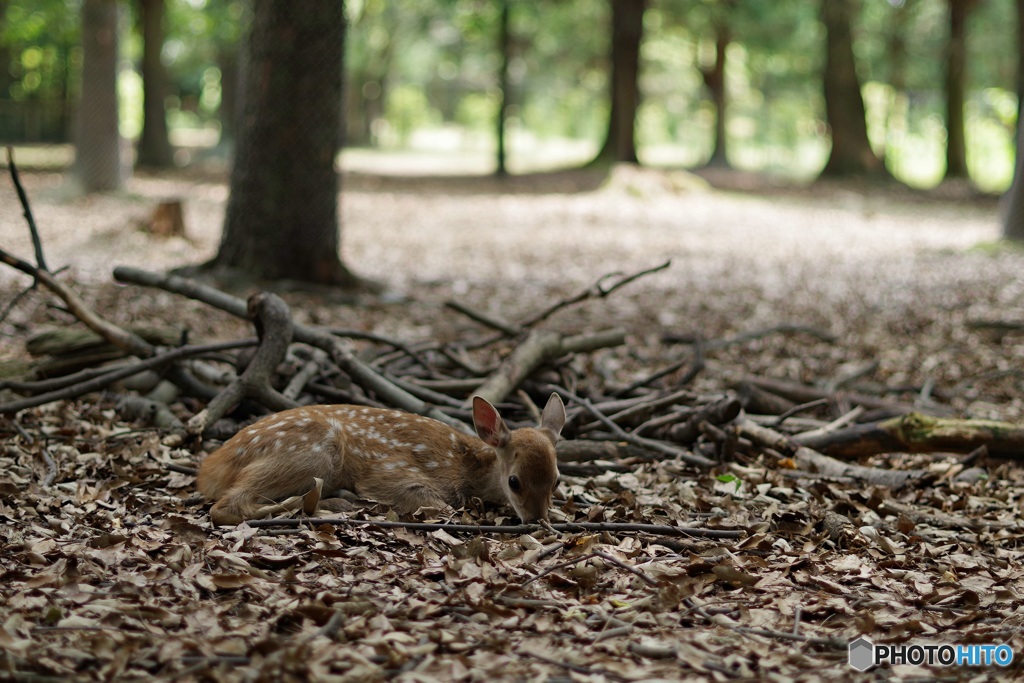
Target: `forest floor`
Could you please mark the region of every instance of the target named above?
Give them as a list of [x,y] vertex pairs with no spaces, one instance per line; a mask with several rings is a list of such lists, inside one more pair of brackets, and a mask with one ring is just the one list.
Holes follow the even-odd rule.
[[[1024,634],[1024,474],[1018,461],[983,457],[984,479],[956,481],[951,455],[887,456],[868,465],[935,469],[937,481],[908,491],[860,490],[843,482],[786,480],[765,462],[746,463],[742,487],[666,463],[640,465],[635,473],[566,478],[561,493],[589,503],[564,508],[570,519],[685,522],[712,516],[719,528],[743,530],[744,541],[695,539],[672,549],[629,534],[578,536],[555,553],[549,531],[513,539],[342,527],[273,534],[211,528],[203,508],[189,504],[195,478],[165,470],[165,463],[199,456],[162,445],[159,436],[120,421],[109,398],[91,398],[21,412],[18,429],[0,421],[0,553],[0,676],[23,680],[130,680],[156,675],[168,680],[674,680],[910,680],[937,675],[956,680],[998,680],[1023,670]],[[547,326],[567,334],[624,326],[628,344],[593,354],[587,368],[609,382],[628,383],[692,354],[690,346],[665,340],[698,337],[708,342],[789,325],[821,331],[754,335],[749,341],[707,351],[705,368],[688,387],[698,394],[720,394],[748,375],[822,385],[857,373],[856,389],[944,407],[961,417],[1024,421],[1024,329],[983,323],[1024,323],[1024,251],[999,245],[998,203],[991,197],[947,196],[834,184],[791,189],[739,174],[693,175],[623,168],[606,179],[587,173],[552,173],[521,178],[401,177],[349,172],[342,183],[343,259],[356,273],[385,285],[383,294],[284,292],[298,322],[364,329],[409,341],[448,341],[479,333],[479,326],[444,305],[451,298],[514,323],[612,273],[631,273],[671,260],[672,267],[554,316]],[[111,269],[119,263],[159,271],[209,258],[216,252],[227,191],[223,178],[198,175],[137,176],[121,194],[73,197],[56,173],[24,175],[49,264],[102,313],[120,325],[170,321],[188,328],[194,341],[251,335],[245,325],[191,300],[112,283]],[[896,664],[859,674],[847,665],[846,643],[863,633],[878,643],[1009,644],[1017,654],[1010,673],[997,666],[933,667]],[[21,298],[0,325],[0,361],[22,358],[29,333],[70,321],[45,291]],[[30,261],[33,247],[12,189],[0,206],[0,247]],[[187,238],[157,238],[140,231],[157,200],[183,198]],[[843,546],[821,530],[824,509],[847,515],[857,538]],[[55,445],[58,473],[53,485],[40,484],[44,467],[31,435]],[[0,270],[2,308],[30,283],[27,277],[6,267]],[[897,515],[880,502],[890,496],[915,512]]]

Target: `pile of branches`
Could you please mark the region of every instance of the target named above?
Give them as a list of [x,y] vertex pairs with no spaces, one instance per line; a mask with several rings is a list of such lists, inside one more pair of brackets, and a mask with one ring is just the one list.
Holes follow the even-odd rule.
[[[668,262],[638,273],[608,275],[574,296],[556,302],[518,324],[499,319],[453,301],[447,305],[481,325],[479,337],[457,343],[410,342],[361,331],[308,326],[295,321],[285,301],[270,292],[259,292],[245,301],[192,279],[121,266],[113,271],[118,282],[165,290],[252,322],[256,337],[208,344],[189,344],[186,337],[123,328],[103,318],[47,268],[39,236],[12,162],[11,167],[35,246],[35,265],[0,248],[0,261],[32,277],[35,285],[49,288],[93,334],[72,345],[77,354],[86,347],[95,362],[70,373],[65,362],[49,376],[0,381],[1,396],[19,396],[0,403],[2,415],[116,386],[135,388],[119,394],[117,406],[124,417],[165,430],[165,443],[200,445],[202,438],[225,439],[258,415],[311,403],[350,403],[397,408],[433,418],[470,433],[469,397],[478,394],[498,406],[514,426],[537,420],[537,405],[549,392],[559,392],[569,407],[568,425],[558,450],[563,473],[587,476],[604,471],[627,471],[643,460],[675,460],[685,467],[708,470],[724,463],[765,461],[796,476],[823,477],[899,488],[927,476],[925,471],[880,469],[853,464],[849,460],[882,452],[946,452],[1012,454],[1024,451],[1024,430],[1011,424],[951,419],[934,401],[924,407],[847,391],[839,384],[817,388],[763,378],[746,378],[718,394],[705,395],[688,388],[705,367],[704,352],[774,333],[823,333],[787,325],[723,340],[668,339],[689,344],[693,351],[685,358],[622,386],[588,372],[587,354],[626,343],[626,330],[610,329],[565,336],[545,328],[543,322],[570,306],[605,297],[640,278],[668,267]],[[189,416],[172,409],[184,396],[201,408]],[[831,421],[808,419],[807,412],[828,408],[839,417]]]

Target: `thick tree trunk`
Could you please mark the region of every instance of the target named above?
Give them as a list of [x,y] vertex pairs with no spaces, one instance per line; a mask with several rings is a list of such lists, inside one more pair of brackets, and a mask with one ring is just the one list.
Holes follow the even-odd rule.
[[161,59],[164,37],[162,23],[164,11],[164,0],[139,0],[141,30],[143,35],[142,77],[143,83],[143,126],[139,143],[137,165],[158,168],[173,167],[173,152],[169,141],[165,107],[166,87],[166,75]]
[[225,225],[219,252],[210,266],[238,271],[255,280],[287,279],[329,285],[353,286],[357,281],[339,260],[338,176],[334,160],[340,145],[343,39],[345,30],[343,5],[337,0],[261,0],[255,4],[246,71],[242,120],[238,134]]
[[640,50],[643,33],[643,18],[648,0],[611,0],[612,24],[610,95],[611,105],[607,138],[593,163],[637,162],[635,139],[635,122],[640,99],[638,83]]
[[823,177],[830,176],[872,175],[887,176],[883,161],[872,150],[867,133],[865,106],[856,69],[853,47],[852,23],[855,4],[850,0],[822,0],[821,15],[826,31],[826,56],[823,83],[827,122],[831,132],[832,148],[829,158],[821,174]]
[[704,82],[710,93],[715,112],[716,121],[712,155],[707,165],[718,167],[728,167],[726,127],[726,114],[727,100],[725,82],[726,54],[731,40],[728,26],[723,21],[716,26],[715,55],[715,61],[710,67],[702,71]]
[[117,87],[119,20],[119,2],[115,0],[83,0],[81,7],[82,29],[82,82],[76,134],[76,157],[74,173],[82,188],[87,192],[116,190],[122,186],[126,173],[122,157],[122,140],[119,130]]
[[947,50],[946,89],[947,166],[945,179],[961,179],[969,177],[966,159],[965,123],[964,111],[966,80],[966,24],[972,0],[949,0],[950,35]]

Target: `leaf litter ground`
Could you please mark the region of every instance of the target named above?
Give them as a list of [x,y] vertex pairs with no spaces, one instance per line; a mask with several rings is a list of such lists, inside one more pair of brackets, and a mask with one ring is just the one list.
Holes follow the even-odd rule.
[[[164,445],[159,435],[120,420],[108,395],[27,410],[2,431],[0,506],[3,567],[0,585],[0,672],[15,680],[533,680],[538,681],[922,679],[1001,680],[1018,674],[1024,653],[1024,583],[1020,527],[1024,477],[1018,460],[979,458],[970,477],[960,456],[888,454],[861,464],[930,471],[930,483],[895,492],[837,481],[791,477],[771,460],[737,461],[705,473],[672,461],[638,462],[628,470],[564,477],[556,500],[559,520],[655,523],[741,531],[739,540],[596,533],[499,536],[341,526],[294,529],[213,529],[194,497],[194,477],[168,469],[168,463],[194,464],[197,453]],[[707,352],[706,366],[689,388],[719,395],[748,374],[822,384],[871,364],[862,384],[899,390],[906,401],[928,395],[961,415],[1021,421],[1021,332],[974,325],[977,320],[1020,321],[1024,254],[979,246],[999,236],[993,201],[929,202],[915,196],[824,187],[808,191],[709,191],[639,174],[597,190],[573,175],[514,182],[507,194],[489,180],[347,177],[342,203],[345,259],[355,271],[388,284],[390,295],[347,306],[298,292],[286,295],[299,322],[372,330],[406,340],[451,340],[479,334],[479,326],[442,305],[449,298],[515,322],[611,272],[633,272],[671,257],[673,266],[603,299],[560,312],[549,326],[568,333],[622,325],[630,332],[627,346],[587,355],[582,370],[595,382],[623,385],[686,357],[692,348],[665,340],[696,335],[709,341],[788,323],[826,331],[834,342],[792,331]],[[216,248],[226,189],[206,178],[142,177],[124,195],[69,199],[55,176],[26,174],[50,264],[71,266],[65,275],[101,312],[119,324],[173,320],[188,327],[195,340],[249,335],[245,326],[190,300],[109,284],[114,262],[158,270],[208,257]],[[862,675],[848,667],[846,643],[863,633],[878,643],[1010,644],[1018,655],[1012,668],[884,666]],[[21,299],[0,328],[0,353],[18,359],[28,332],[69,320],[44,292]],[[157,198],[184,196],[190,240],[157,240],[135,229]],[[27,257],[32,251],[16,202],[0,205],[0,235],[5,248]],[[513,522],[506,510],[473,508],[444,516],[454,522]],[[7,269],[0,272],[0,300],[9,301],[28,283]],[[365,516],[387,519],[385,509],[369,509]],[[201,405],[175,406],[185,418]]]

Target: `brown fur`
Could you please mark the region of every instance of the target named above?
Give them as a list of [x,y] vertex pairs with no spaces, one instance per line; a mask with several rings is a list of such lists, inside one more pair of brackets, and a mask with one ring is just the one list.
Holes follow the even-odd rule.
[[[565,418],[562,403],[554,394],[544,412],[541,429],[521,429],[510,433],[491,405],[479,398],[474,403],[474,416],[480,436],[491,444],[461,433],[437,421],[399,411],[343,405],[302,407],[268,416],[238,433],[202,462],[196,483],[203,496],[216,501],[210,513],[214,524],[235,524],[254,515],[261,506],[310,490],[315,476],[324,479],[324,491],[345,489],[392,506],[402,515],[423,507],[461,506],[474,496],[490,502],[509,502],[525,522],[545,518],[558,475],[554,445]],[[507,483],[513,475],[519,479],[520,491],[511,491]]]

